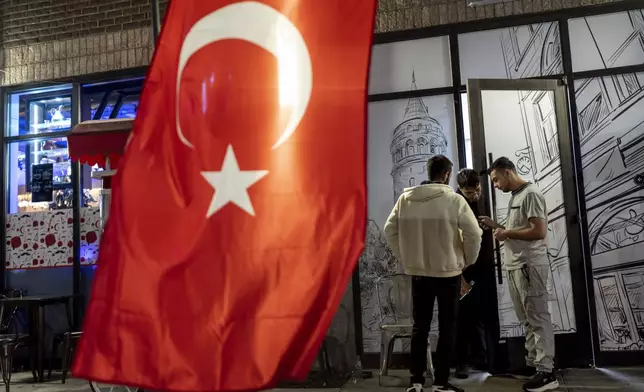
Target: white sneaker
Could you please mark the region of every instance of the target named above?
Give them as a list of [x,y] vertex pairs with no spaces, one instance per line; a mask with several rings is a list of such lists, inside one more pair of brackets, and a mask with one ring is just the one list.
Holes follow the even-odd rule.
[[434,386],[433,389],[434,392],[465,392],[462,388],[455,386],[448,382],[444,385],[440,386]]
[[406,392],[423,392],[423,385],[421,384],[412,384],[412,386],[406,389]]

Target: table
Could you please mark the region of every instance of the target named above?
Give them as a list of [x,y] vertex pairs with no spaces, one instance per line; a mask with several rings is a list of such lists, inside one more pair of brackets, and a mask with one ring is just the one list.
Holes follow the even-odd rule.
[[44,308],[50,305],[61,304],[65,304],[68,324],[71,329],[74,326],[72,312],[72,302],[79,295],[64,295],[60,296],[25,296],[0,299],[0,301],[5,307],[16,307],[28,309],[30,335],[32,354],[32,359],[35,351],[36,370],[34,374],[37,382],[44,383],[44,354],[45,350],[44,333]]

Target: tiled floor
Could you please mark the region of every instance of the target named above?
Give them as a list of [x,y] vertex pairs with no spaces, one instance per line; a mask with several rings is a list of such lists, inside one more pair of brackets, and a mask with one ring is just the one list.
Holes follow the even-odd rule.
[[[561,372],[560,380],[561,386],[557,391],[568,392],[644,392],[644,368],[621,368],[617,369],[569,370]],[[278,391],[287,392],[303,391],[312,392],[322,392],[339,391],[354,392],[369,391],[376,392],[403,391],[407,381],[407,371],[391,371],[385,382],[385,387],[378,386],[378,379],[374,378],[350,382],[340,389],[283,389]],[[58,380],[51,381],[43,384],[32,384],[30,374],[14,374],[10,391],[17,392],[86,392],[90,391],[87,381],[75,379],[68,380],[64,385]],[[480,373],[463,382],[453,382],[459,384],[468,392],[502,392],[521,391],[521,381],[505,378],[489,377],[485,374]]]
[[[644,368],[615,369],[569,370],[560,372],[560,387],[557,391],[576,392],[596,392],[603,391],[626,392],[644,391]],[[483,373],[477,373],[465,381],[453,380],[454,384],[462,387],[468,392],[502,392],[521,391],[522,381],[510,378],[492,377]],[[378,379],[375,378],[347,384],[342,391],[403,391],[409,382],[407,371],[390,371],[391,375],[384,380],[385,387],[378,386]]]

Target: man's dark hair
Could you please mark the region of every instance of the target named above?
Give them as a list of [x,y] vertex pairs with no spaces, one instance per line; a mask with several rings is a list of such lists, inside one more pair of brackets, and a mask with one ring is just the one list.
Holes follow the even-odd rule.
[[479,174],[475,171],[471,169],[463,169],[458,172],[457,178],[457,183],[460,188],[477,188],[480,184]]
[[488,169],[488,174],[495,170],[509,170],[515,172],[516,172],[516,168],[514,164],[511,160],[506,157],[501,157],[497,159],[496,159]]
[[453,164],[448,158],[442,155],[435,155],[428,160],[427,166],[427,170],[429,177],[429,181],[438,181],[442,180],[445,175],[452,170]]

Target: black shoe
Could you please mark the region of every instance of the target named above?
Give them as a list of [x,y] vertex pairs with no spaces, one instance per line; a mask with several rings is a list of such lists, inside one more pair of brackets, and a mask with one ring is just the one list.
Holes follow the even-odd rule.
[[421,384],[414,383],[412,386],[406,389],[406,392],[423,392],[423,385]]
[[517,379],[524,380],[529,380],[533,378],[537,373],[535,368],[531,367],[526,367],[526,368],[510,372],[511,376]]
[[461,388],[453,385],[448,382],[443,385],[439,386],[435,386],[433,387],[433,391],[438,392],[466,392]]
[[554,373],[537,372],[531,380],[524,384],[523,387],[524,391],[531,392],[543,392],[553,390],[559,388],[559,383]]
[[467,379],[469,376],[469,368],[466,366],[457,366],[456,369],[455,373],[455,377],[459,379]]

